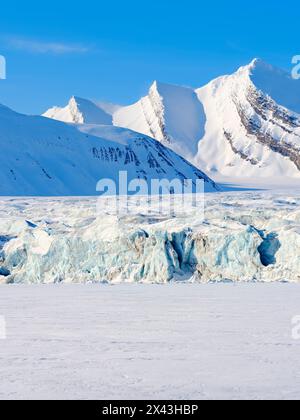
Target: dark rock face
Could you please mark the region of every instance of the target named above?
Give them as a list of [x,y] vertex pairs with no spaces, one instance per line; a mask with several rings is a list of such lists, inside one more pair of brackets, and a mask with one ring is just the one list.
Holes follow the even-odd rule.
[[[163,138],[163,143],[168,146],[172,143],[172,138],[168,135],[167,130],[165,124],[164,116],[164,112],[161,106],[162,105],[157,102],[159,101],[156,95],[153,91],[149,91],[149,98],[151,105],[151,106],[156,117],[156,121],[158,125],[161,132],[161,134]],[[153,122],[148,117],[143,100],[142,99],[141,103],[144,115],[145,118],[149,127],[151,134],[152,138],[157,138],[157,134],[153,127],[152,126]]]
[[[126,166],[127,165],[132,165],[141,169],[137,170],[137,175],[141,178],[148,180],[148,174],[147,170],[151,169],[155,169],[158,174],[167,176],[167,171],[163,168],[165,165],[173,169],[177,178],[183,182],[186,180],[186,176],[178,170],[172,156],[172,152],[165,148],[160,142],[144,137],[140,137],[133,141],[133,148],[131,146],[126,146],[125,150],[113,147],[93,147],[91,151],[93,158],[97,159],[103,162],[108,162],[112,163],[119,162]],[[204,182],[212,184],[217,192],[220,188],[203,172],[195,167],[183,158],[179,157],[184,164],[184,166],[193,169],[195,179],[202,179]],[[146,161],[141,162],[133,149],[141,148],[145,150]]]
[[234,153],[239,155],[242,159],[247,161],[251,163],[253,165],[258,165],[259,163],[256,159],[252,158],[250,158],[247,154],[242,151],[238,150],[234,145],[234,142],[232,134],[225,130],[224,131],[224,135],[228,141]]
[[[254,113],[250,117],[246,109],[236,96],[233,96],[233,100],[240,118],[241,123],[245,129],[248,137],[254,137],[256,141],[274,152],[278,153],[285,157],[289,158],[295,165],[300,172],[300,148],[294,144],[290,143],[283,137],[280,139],[275,138],[271,133],[263,130],[263,123],[266,122],[284,133],[300,138],[295,129],[300,128],[300,121],[298,117],[282,107],[279,107],[272,99],[253,87],[249,87],[246,95],[246,99]],[[247,155],[245,151],[239,150],[234,143],[234,136],[228,130],[224,129],[224,135],[229,143],[233,151],[243,159],[250,162],[253,166],[259,164],[259,160]]]

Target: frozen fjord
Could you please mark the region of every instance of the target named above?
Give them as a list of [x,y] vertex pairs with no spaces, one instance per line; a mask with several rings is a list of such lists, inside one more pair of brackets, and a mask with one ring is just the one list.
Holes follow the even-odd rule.
[[191,284],[163,285],[118,285],[114,286],[92,285],[18,285],[1,287],[0,300],[1,316],[5,316],[7,339],[1,340],[0,353],[0,399],[220,399],[298,399],[300,386],[300,365],[299,350],[300,342],[292,338],[292,320],[300,311],[300,286],[296,284],[211,284],[207,285]]

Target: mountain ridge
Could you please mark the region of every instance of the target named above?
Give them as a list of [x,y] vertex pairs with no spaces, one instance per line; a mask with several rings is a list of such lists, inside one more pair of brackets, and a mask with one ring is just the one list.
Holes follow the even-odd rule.
[[283,177],[300,178],[300,82],[295,80],[286,72],[257,58],[230,75],[221,76],[197,89],[168,84],[156,81],[151,85],[148,94],[132,105],[119,108],[112,115],[112,124],[120,127],[129,128],[146,135],[153,137],[212,177]]

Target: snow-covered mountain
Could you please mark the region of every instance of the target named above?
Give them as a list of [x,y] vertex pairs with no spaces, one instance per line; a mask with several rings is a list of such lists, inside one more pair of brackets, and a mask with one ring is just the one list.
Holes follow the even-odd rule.
[[189,88],[167,85],[155,82],[150,89],[149,94],[134,105],[120,109],[114,115],[114,123],[152,136],[182,155],[198,167],[211,174],[235,177],[271,177],[275,176],[300,177],[300,82],[292,79],[290,75],[257,59],[247,66],[240,68],[234,75],[221,77],[213,81],[206,86],[195,91]]
[[116,111],[117,108],[110,106],[110,104],[100,103],[96,103],[89,100],[77,97],[72,97],[66,107],[63,108],[59,107],[54,107],[45,112],[42,116],[64,122],[80,124],[93,124],[112,125],[112,113]]
[[118,182],[119,171],[124,170],[128,171],[128,179],[141,178],[148,180],[165,178],[171,180],[175,178],[186,179],[205,179],[206,191],[215,191],[217,187],[206,175],[157,141],[129,130],[110,126],[81,125],[83,132],[78,130],[77,125],[69,124],[37,116],[28,116],[16,113],[8,108],[0,105],[0,144],[1,148],[0,163],[0,195],[96,195],[96,183],[103,178],[109,178]]
[[256,59],[250,65],[240,68],[234,75],[218,78],[196,92],[200,101],[203,105],[206,117],[205,135],[199,142],[199,149],[193,160],[196,165],[213,173],[219,173],[223,175],[244,177],[255,176],[273,177],[275,176],[300,177],[300,114],[300,81],[293,80],[290,75],[263,62]]
[[[118,108],[112,112],[114,125],[131,129],[152,137],[174,151],[211,176],[218,178],[227,177],[251,178],[290,177],[300,178],[300,81],[294,80],[289,74],[256,58],[249,65],[242,67],[232,75],[220,77],[199,89],[176,86],[154,82],[147,95],[131,106]],[[99,124],[100,118],[86,118],[75,118],[71,121],[79,123],[90,121]],[[60,115],[60,119],[68,122],[71,118]],[[45,115],[52,117],[49,110]]]
[[156,81],[151,87],[147,96],[143,98],[133,105],[119,109],[114,115],[114,124],[118,126],[130,128],[136,131],[146,134],[155,138],[178,153],[191,160],[197,153],[199,140],[205,135],[205,114],[203,106],[199,100],[196,93],[192,89],[183,87],[164,84]]

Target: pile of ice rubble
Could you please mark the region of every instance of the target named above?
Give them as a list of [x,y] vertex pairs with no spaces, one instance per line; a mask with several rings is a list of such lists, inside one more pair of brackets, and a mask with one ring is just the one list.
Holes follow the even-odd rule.
[[242,282],[249,281],[279,281],[300,282],[300,195],[259,192],[208,194],[206,201],[206,210],[204,223],[196,213],[187,217],[168,218],[152,217],[143,215],[119,218],[96,214],[96,199],[1,199],[0,204],[0,283],[41,283],[130,282],[163,283],[171,281],[217,282],[224,281]]

